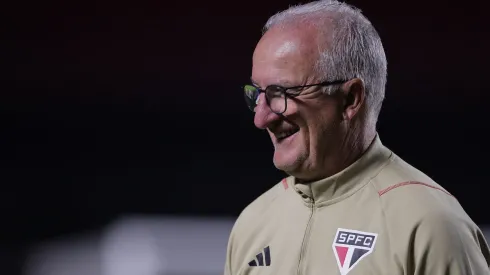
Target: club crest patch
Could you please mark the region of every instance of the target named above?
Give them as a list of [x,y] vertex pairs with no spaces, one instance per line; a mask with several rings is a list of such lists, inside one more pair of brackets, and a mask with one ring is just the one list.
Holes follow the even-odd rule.
[[375,246],[377,235],[376,233],[365,232],[354,230],[338,228],[332,247],[336,258],[341,275],[345,275],[349,273],[361,260],[372,252]]

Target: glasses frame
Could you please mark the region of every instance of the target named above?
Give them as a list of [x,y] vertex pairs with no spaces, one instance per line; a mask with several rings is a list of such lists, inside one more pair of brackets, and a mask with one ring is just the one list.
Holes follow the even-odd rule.
[[[346,82],[346,80],[337,80],[335,81],[325,81],[320,83],[304,85],[297,86],[283,87],[279,85],[270,85],[263,89],[254,84],[250,84],[247,86],[252,86],[256,88],[258,92],[257,96],[258,97],[250,101],[255,102],[262,92],[265,94],[266,102],[269,107],[273,113],[280,115],[284,114],[287,110],[287,99],[296,97],[300,95],[304,90],[306,88],[317,86],[322,86],[324,87],[334,85],[342,84]],[[272,109],[270,102],[273,97],[268,95],[267,90],[271,88],[271,87],[275,87],[276,89],[273,93],[280,93],[280,95],[275,97],[284,97],[284,110],[281,112],[277,112]],[[302,89],[299,93],[292,93],[287,91],[291,89]],[[255,113],[255,108],[258,104],[255,104],[252,109],[252,106],[248,106],[251,111]],[[250,99],[244,91],[247,103],[249,99]],[[245,89],[245,85],[241,88]]]

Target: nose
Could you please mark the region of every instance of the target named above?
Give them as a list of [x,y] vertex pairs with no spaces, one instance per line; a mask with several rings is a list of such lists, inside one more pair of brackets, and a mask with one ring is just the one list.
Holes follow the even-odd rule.
[[262,92],[259,96],[259,101],[255,109],[254,123],[257,128],[261,129],[265,129],[272,123],[276,122],[280,119],[279,115],[271,111],[266,101],[265,95]]

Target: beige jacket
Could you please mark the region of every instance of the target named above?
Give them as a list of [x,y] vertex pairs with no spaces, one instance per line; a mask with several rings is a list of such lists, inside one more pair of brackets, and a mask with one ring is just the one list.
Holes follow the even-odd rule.
[[427,176],[401,159],[384,146],[378,136],[366,153],[356,162],[338,174],[308,185],[297,183],[293,177],[286,178],[258,198],[243,210],[233,227],[229,240],[224,275],[410,275],[489,275],[490,251],[481,231],[468,216],[455,198]]

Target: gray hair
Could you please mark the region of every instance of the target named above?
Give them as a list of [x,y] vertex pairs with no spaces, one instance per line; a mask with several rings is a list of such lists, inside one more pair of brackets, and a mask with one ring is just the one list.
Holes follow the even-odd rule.
[[[324,81],[347,80],[354,78],[361,78],[365,84],[367,110],[371,119],[377,120],[385,95],[385,90],[387,75],[387,62],[381,39],[369,20],[362,14],[360,10],[350,5],[333,0],[323,0],[301,5],[293,6],[272,16],[264,26],[263,33],[276,25],[283,26],[289,23],[308,23],[314,25],[319,31],[320,38],[330,37],[332,42],[328,47],[319,47],[322,51],[315,67],[316,71],[322,76]],[[330,88],[329,93],[334,92]],[[334,89],[338,87],[329,87]]]

